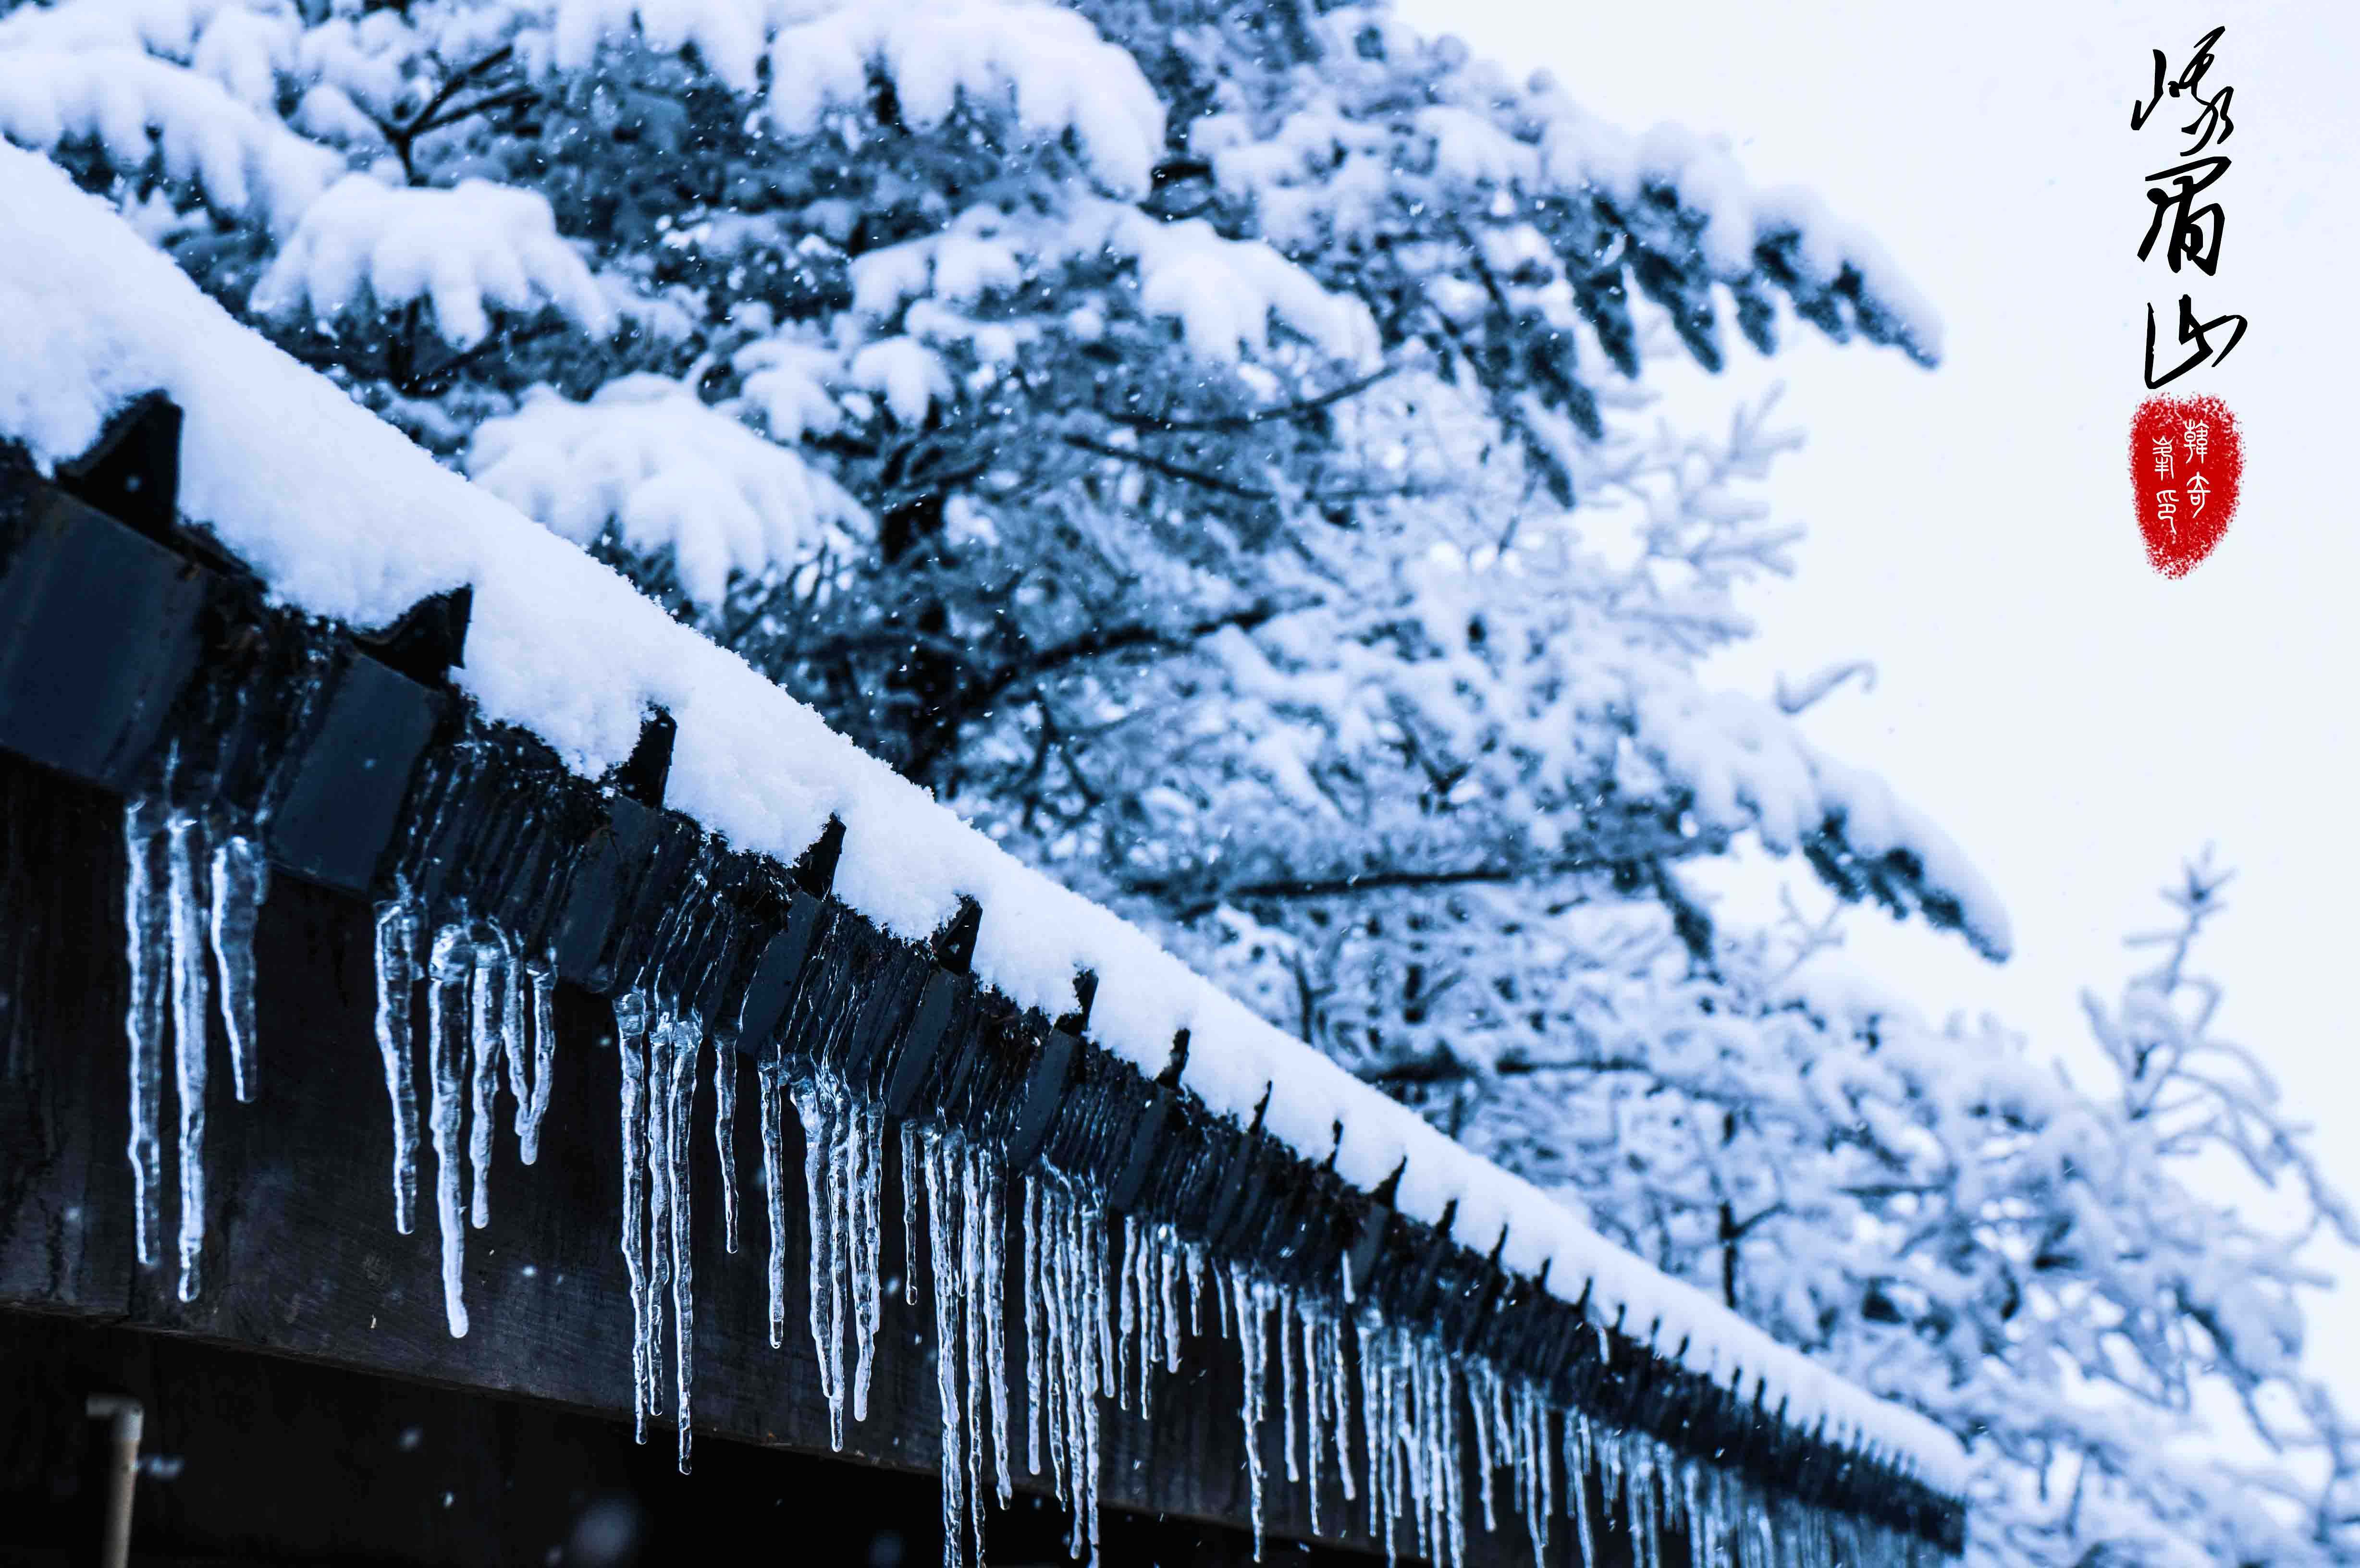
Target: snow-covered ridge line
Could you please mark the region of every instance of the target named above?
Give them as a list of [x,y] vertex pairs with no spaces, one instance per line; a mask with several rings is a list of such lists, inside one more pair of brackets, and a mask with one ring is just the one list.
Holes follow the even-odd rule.
[[453,676],[487,718],[531,730],[587,778],[626,758],[651,703],[668,709],[679,725],[667,802],[738,847],[792,862],[835,815],[847,828],[834,893],[888,932],[923,942],[969,896],[985,910],[972,964],[977,976],[1023,1007],[1066,1011],[1077,971],[1101,977],[1089,1028],[1098,1044],[1151,1074],[1163,1070],[1182,1028],[1193,1041],[1182,1084],[1214,1112],[1244,1121],[1267,1099],[1265,1131],[1367,1191],[1399,1171],[1396,1208],[1485,1253],[1502,1242],[1501,1262],[1570,1301],[1587,1295],[1597,1316],[1831,1443],[1871,1451],[1951,1497],[1964,1491],[1965,1455],[1947,1432],[1845,1383],[1683,1284],[1620,1250],[1537,1190],[1480,1159],[1203,980],[1138,930],[1016,861],[729,654],[665,616],[618,575],[431,459],[320,377],[235,322],[115,214],[38,156],[0,147],[0,432],[48,467],[88,449],[111,414],[138,395],[161,389],[184,409],[180,509],[260,572],[279,600],[363,628],[385,626],[420,599],[466,583],[475,590],[466,665]]

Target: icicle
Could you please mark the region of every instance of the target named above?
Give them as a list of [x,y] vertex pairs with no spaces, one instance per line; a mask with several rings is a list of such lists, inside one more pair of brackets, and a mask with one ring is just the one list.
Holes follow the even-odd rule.
[[[1066,1497],[1064,1476],[1062,1405],[1058,1397],[1062,1368],[1063,1340],[1054,1330],[1060,1298],[1055,1274],[1057,1249],[1050,1191],[1045,1184],[1028,1176],[1026,1230],[1027,1334],[1030,1357],[1038,1355],[1028,1369],[1035,1425],[1044,1433],[1054,1494],[1063,1502]],[[1042,1474],[1041,1455],[1037,1445],[1031,1456],[1032,1473]]]
[[1075,1235],[1073,1255],[1080,1292],[1077,1344],[1080,1364],[1074,1391],[1074,1402],[1078,1408],[1079,1464],[1076,1482],[1078,1526],[1085,1550],[1072,1553],[1095,1565],[1099,1540],[1098,1494],[1100,1469],[1100,1424],[1096,1392],[1111,1392],[1110,1326],[1104,1286],[1106,1236],[1102,1212],[1069,1193],[1068,1202]]
[[515,941],[497,925],[488,927],[497,962],[494,1004],[499,1051],[504,1065],[505,1083],[513,1105],[512,1128],[521,1139],[522,1123],[532,1094],[531,1068],[526,1028],[525,990],[520,956]]
[[1590,1496],[1593,1469],[1598,1471],[1597,1478],[1601,1508],[1609,1503],[1606,1472],[1595,1464],[1590,1432],[1586,1418],[1570,1410],[1565,1416],[1563,1438],[1568,1506],[1575,1519],[1582,1568],[1596,1568],[1596,1548],[1593,1536]]
[[1182,1266],[1175,1237],[1167,1226],[1160,1229],[1160,1243],[1156,1258],[1164,1340],[1164,1366],[1167,1372],[1176,1374],[1180,1367],[1180,1318],[1176,1296],[1176,1290]]
[[1305,1391],[1304,1409],[1306,1460],[1310,1530],[1315,1539],[1320,1532],[1321,1458],[1323,1450],[1322,1410],[1327,1390],[1320,1363],[1317,1318],[1308,1300],[1297,1302],[1295,1331],[1299,1332]]
[[1071,1324],[1070,1251],[1060,1188],[1045,1184],[1041,1191],[1042,1259],[1038,1265],[1042,1276],[1043,1353],[1046,1367],[1047,1426],[1049,1455],[1057,1497],[1073,1507],[1069,1464],[1070,1416],[1073,1400],[1072,1355],[1074,1334]]
[[1044,1432],[1054,1490],[1074,1513],[1068,1549],[1073,1556],[1095,1562],[1098,1540],[1098,1496],[1100,1458],[1100,1431],[1097,1398],[1116,1393],[1113,1293],[1108,1279],[1109,1236],[1103,1212],[1055,1181],[1027,1177],[1024,1181],[1024,1280],[1029,1398],[1028,1454],[1033,1474],[1042,1474],[1040,1432]]
[[698,1059],[703,1043],[703,1021],[693,1010],[685,1018],[676,1021],[672,1032],[672,1059],[669,1080],[671,1236],[678,1469],[683,1475],[690,1473],[693,1444],[692,1390],[694,1373],[694,1292],[691,1130]]
[[167,823],[172,1014],[175,1037],[175,1081],[179,1112],[178,1165],[180,1210],[178,1238],[179,1300],[191,1302],[200,1294],[202,1253],[205,1231],[204,1145],[208,1071],[207,1033],[210,1018],[204,931],[203,856],[205,833],[200,819],[177,811]]
[[1487,1364],[1471,1360],[1466,1367],[1467,1393],[1472,1410],[1477,1467],[1480,1479],[1480,1497],[1485,1531],[1497,1532],[1494,1499],[1494,1470],[1503,1457],[1498,1447],[1504,1423],[1498,1378]]
[[946,1562],[956,1566],[970,1550],[978,1564],[983,1561],[983,1420],[989,1411],[998,1495],[1004,1502],[1013,1497],[1006,1453],[1007,1413],[1004,1337],[999,1304],[1004,1279],[999,1192],[1002,1175],[989,1151],[959,1138],[904,1126],[904,1148],[915,1147],[923,1191],[935,1325],[935,1370],[942,1424],[941,1458]]
[[160,1261],[160,1236],[163,1225],[161,1122],[163,1093],[163,1037],[168,984],[169,910],[162,891],[164,844],[152,803],[135,800],[126,808],[123,825],[126,855],[126,949],[129,980],[125,1025],[128,1048],[130,1133],[126,1150],[135,1181],[135,1236],[137,1261],[151,1268]]
[[465,988],[469,968],[464,928],[445,924],[435,934],[429,963],[429,1018],[431,1083],[430,1123],[437,1161],[436,1197],[447,1326],[453,1337],[464,1337],[469,1324],[461,1292],[464,1241],[460,1161],[464,1100],[463,1078],[466,1058]]
[[779,1100],[782,1091],[780,1065],[775,1056],[763,1059],[757,1067],[766,1206],[770,1235],[768,1268],[770,1342],[773,1349],[783,1346],[785,1329],[785,1254],[787,1242],[783,1181],[783,1153]]
[[1355,1500],[1356,1486],[1349,1443],[1351,1428],[1350,1388],[1347,1359],[1343,1352],[1344,1320],[1339,1317],[1328,1320],[1325,1332],[1332,1396],[1331,1407],[1339,1485],[1344,1499],[1349,1503]]
[[843,1444],[846,1393],[843,1352],[844,1269],[837,1256],[844,1208],[842,1174],[845,1107],[843,1095],[831,1082],[806,1080],[794,1084],[792,1094],[804,1136],[806,1198],[809,1243],[808,1319],[817,1361],[821,1390],[828,1407],[831,1447],[840,1452]]
[[966,1383],[961,1400],[966,1470],[966,1508],[974,1538],[977,1563],[982,1563],[981,1438],[978,1428],[987,1396],[982,1387],[982,1336],[980,1333],[981,1254],[981,1177],[978,1156],[960,1140],[949,1143],[945,1153],[958,1184],[957,1258],[959,1262],[957,1297],[962,1315],[961,1336]]
[[647,1034],[648,1071],[647,1160],[649,1216],[646,1366],[648,1403],[651,1413],[664,1409],[661,1394],[662,1350],[665,1302],[671,1288],[672,1241],[670,1080],[673,1020],[668,1012],[651,1009]]
[[1005,1335],[1005,1276],[1004,1176],[995,1157],[978,1145],[972,1153],[978,1168],[981,1201],[978,1209],[978,1255],[981,1269],[978,1290],[983,1314],[982,1369],[990,1415],[990,1431],[998,1499],[1004,1508],[1013,1501],[1013,1479],[1008,1455],[1008,1410]]
[[1293,1316],[1292,1293],[1282,1290],[1277,1294],[1279,1362],[1280,1360],[1284,1458],[1285,1473],[1290,1483],[1300,1483],[1301,1475],[1296,1458],[1297,1429],[1295,1404],[1295,1336],[1289,1332]]
[[1439,1421],[1434,1442],[1435,1461],[1440,1481],[1443,1513],[1442,1522],[1454,1568],[1464,1568],[1466,1531],[1463,1489],[1464,1471],[1459,1462],[1458,1362],[1437,1345],[1435,1351],[1437,1415]]
[[881,1319],[881,1118],[873,1111],[853,1105],[847,1112],[846,1250],[849,1277],[847,1283],[855,1345],[855,1362],[851,1395],[854,1420],[866,1421],[874,1363],[875,1342]]
[[1267,1347],[1263,1334],[1264,1319],[1260,1287],[1250,1281],[1242,1270],[1232,1265],[1227,1269],[1243,1369],[1242,1421],[1244,1450],[1251,1496],[1253,1557],[1261,1562],[1264,1532],[1263,1508],[1264,1473],[1259,1432],[1263,1409]]
[[416,1164],[420,1137],[413,1060],[412,991],[418,975],[417,953],[421,924],[420,909],[405,889],[399,896],[377,904],[375,913],[376,1035],[388,1096],[392,1149],[391,1177],[397,1232],[407,1236],[414,1230],[417,1179]]
[[946,1165],[942,1141],[934,1134],[919,1132],[936,1337],[934,1361],[940,1415],[941,1502],[945,1568],[961,1568],[967,1548],[965,1430],[960,1409],[960,1338],[962,1297],[956,1221],[945,1200],[957,1177]]
[[645,1182],[648,1164],[646,1053],[646,1001],[640,993],[631,990],[615,999],[614,1011],[621,1064],[620,1133],[622,1150],[623,1196],[621,1244],[628,1279],[633,1323],[632,1357],[635,1441],[644,1444],[651,1376],[649,1368],[648,1278],[645,1257],[646,1207]]
[[1142,1307],[1135,1286],[1138,1232],[1133,1217],[1126,1214],[1123,1221],[1124,1263],[1119,1294],[1117,1386],[1119,1400],[1128,1408],[1133,1378],[1131,1367]]
[[482,1230],[489,1224],[488,1193],[496,1124],[495,1116],[508,974],[506,949],[486,927],[473,943],[473,966],[469,987],[468,1062],[471,1094],[468,1147],[471,1194],[470,1225]]
[[906,1131],[899,1139],[902,1218],[903,1253],[902,1290],[905,1305],[915,1306],[917,1302],[917,1206],[921,1191],[921,1179],[917,1146]]
[[1535,1568],[1546,1563],[1551,1527],[1551,1446],[1547,1428],[1548,1410],[1535,1390],[1528,1384],[1519,1381],[1513,1395],[1514,1460],[1519,1496],[1533,1546]]
[[537,1162],[541,1131],[550,1101],[556,1038],[554,1009],[556,977],[553,957],[545,952],[524,962],[524,974],[530,989],[532,1052],[530,1093],[516,1108],[514,1128],[519,1140],[520,1163],[530,1167]]
[[734,1255],[738,1249],[738,1199],[735,1147],[735,1130],[740,1063],[735,1046],[725,1040],[717,1044],[714,1065],[714,1083],[716,1103],[715,1126],[717,1161],[721,1174],[725,1251]]
[[1023,1252],[1022,1268],[1027,1380],[1027,1469],[1037,1477],[1042,1472],[1042,1441],[1047,1399],[1045,1361],[1043,1347],[1043,1277],[1044,1273],[1040,1235],[1041,1187],[1030,1173],[1023,1176],[1022,1196]]
[[1163,1255],[1161,1231],[1146,1229],[1131,1215],[1124,1216],[1123,1274],[1123,1335],[1139,1415],[1142,1424],[1152,1421],[1153,1379],[1153,1373],[1164,1352],[1164,1331],[1161,1320],[1162,1299],[1158,1287],[1159,1260]]
[[1109,1287],[1109,1234],[1101,1213],[1087,1211],[1094,1217],[1087,1225],[1085,1233],[1087,1254],[1087,1279],[1097,1337],[1096,1368],[1098,1391],[1113,1399],[1119,1391],[1116,1386],[1112,1294]]
[[213,849],[211,868],[210,940],[220,979],[219,1008],[230,1049],[234,1097],[240,1103],[253,1102],[258,1083],[253,941],[259,908],[268,891],[268,862],[255,839],[233,833]]

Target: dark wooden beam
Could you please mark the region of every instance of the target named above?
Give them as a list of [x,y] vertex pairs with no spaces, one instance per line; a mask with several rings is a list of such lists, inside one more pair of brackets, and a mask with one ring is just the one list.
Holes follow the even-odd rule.
[[[143,1405],[142,1468],[134,1492],[133,1563],[142,1568],[216,1568],[396,1563],[421,1568],[620,1568],[706,1562],[725,1554],[818,1568],[924,1568],[943,1557],[935,1487],[927,1476],[717,1439],[701,1444],[694,1475],[677,1475],[667,1444],[634,1445],[627,1425],[538,1401],[495,1398],[75,1318],[0,1311],[0,1552],[6,1568],[87,1563],[98,1536],[102,1427],[84,1414],[93,1393],[130,1395]],[[1101,1559],[1110,1565],[1154,1563],[1162,1568],[1247,1568],[1251,1537],[1236,1530],[1115,1511],[1105,1518]],[[1063,1560],[1064,1516],[1030,1497],[989,1519],[994,1564],[1054,1564]],[[1363,1556],[1286,1546],[1265,1554],[1290,1568],[1353,1568]]]

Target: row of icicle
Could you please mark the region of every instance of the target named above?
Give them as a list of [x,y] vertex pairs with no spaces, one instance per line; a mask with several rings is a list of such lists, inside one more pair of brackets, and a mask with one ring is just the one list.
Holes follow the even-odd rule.
[[[1235,1340],[1243,1367],[1241,1414],[1257,1558],[1265,1512],[1264,1430],[1274,1393],[1284,1475],[1304,1490],[1315,1536],[1328,1478],[1388,1553],[1462,1566],[1470,1516],[1499,1529],[1498,1475],[1544,1563],[1553,1519],[1568,1514],[1585,1568],[1598,1563],[1597,1519],[1627,1518],[1634,1568],[1662,1568],[1662,1528],[1682,1527],[1695,1567],[1824,1568],[1841,1561],[1932,1564],[1941,1554],[1917,1536],[1765,1493],[1732,1474],[1555,1406],[1533,1385],[1353,1301],[1348,1273],[1336,1301],[1268,1281],[1132,1214],[1115,1225],[1084,1190],[1054,1174],[1011,1175],[989,1146],[908,1122],[898,1127],[905,1301],[917,1304],[916,1242],[923,1230],[932,1289],[946,1564],[981,1562],[985,1508],[1013,1500],[1019,1461],[1071,1513],[1071,1554],[1097,1559],[1102,1400],[1147,1419],[1157,1376],[1179,1371],[1185,1338],[1217,1333]],[[428,920],[414,898],[377,906],[376,1030],[391,1111],[395,1228],[414,1229],[421,1139],[413,990],[425,981],[428,1104],[446,1321],[454,1337],[469,1331],[462,1289],[466,1229],[486,1225],[497,1094],[508,1092],[520,1161],[533,1164],[554,1070],[553,965],[489,921]],[[253,930],[268,872],[257,842],[193,813],[136,801],[126,814],[131,1142],[140,1261],[161,1262],[163,1049],[169,1020],[179,1113],[179,1296],[195,1300],[204,1231],[203,1144],[208,1008],[217,1000],[239,1102],[256,1095]],[[809,1323],[835,1448],[867,1414],[888,1279],[881,1248],[886,1118],[825,1074],[793,1071],[774,1054],[758,1067],[771,1345],[787,1334],[785,1115],[791,1107],[804,1135]],[[633,1404],[638,1437],[664,1408],[666,1317],[680,1468],[690,1467],[694,1319],[690,1119],[708,1034],[695,1013],[635,990],[615,1000],[624,1200],[620,1241],[631,1293]],[[726,1250],[739,1249],[735,1149],[739,1051],[718,1040],[712,1067]],[[1008,1246],[1018,1238],[1024,1410],[1011,1413]],[[1478,1490],[1470,1507],[1463,1454],[1471,1443]]]
[[177,1295],[191,1302],[201,1292],[205,1220],[204,1144],[209,1079],[208,1027],[215,1004],[229,1048],[235,1099],[253,1102],[258,1088],[252,935],[268,883],[268,861],[253,836],[224,828],[199,812],[137,799],[124,815],[130,1132],[127,1151],[134,1180],[135,1248],[143,1267],[161,1263],[165,1225],[164,1189],[165,1051],[168,1024],[172,1040],[172,1085],[177,1111]]

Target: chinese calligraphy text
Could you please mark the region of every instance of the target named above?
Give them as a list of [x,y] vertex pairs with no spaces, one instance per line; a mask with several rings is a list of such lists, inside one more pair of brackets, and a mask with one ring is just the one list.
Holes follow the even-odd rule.
[[[2242,474],[2242,441],[2232,414],[2217,397],[2151,396],[2133,414],[2130,448],[2135,511],[2151,563],[2167,577],[2181,577],[2212,552],[2234,513]],[[2130,128],[2142,132],[2168,99],[2193,114],[2176,129],[2186,141],[2169,162],[2145,176],[2149,215],[2136,252],[2141,262],[2159,263],[2177,278],[2186,265],[2208,281],[2218,276],[2229,217],[2214,188],[2231,169],[2231,158],[2216,149],[2233,136],[2232,86],[2207,86],[2223,27],[2205,32],[2175,76],[2164,51],[2154,49],[2148,93],[2131,105]],[[2146,310],[2144,380],[2150,395],[2192,372],[2224,361],[2246,335],[2247,318],[2234,312],[2201,316],[2192,291],[2180,293],[2169,340],[2158,361],[2158,312],[2151,301]]]

